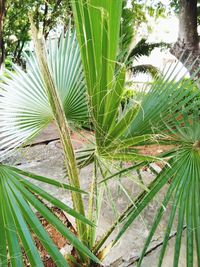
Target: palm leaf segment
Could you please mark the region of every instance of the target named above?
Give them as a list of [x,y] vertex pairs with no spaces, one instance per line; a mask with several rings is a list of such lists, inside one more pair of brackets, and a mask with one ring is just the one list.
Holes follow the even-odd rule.
[[[26,55],[27,65],[27,72],[23,71],[18,66],[13,65],[15,72],[8,72],[9,78],[3,78],[3,83],[0,84],[2,97],[0,97],[0,147],[5,153],[7,149],[14,149],[34,136],[50,122],[54,119],[47,97],[43,81],[36,58],[35,54],[31,53],[30,55]],[[48,52],[48,63],[57,89],[63,104],[66,116],[68,120],[79,122],[86,122],[88,118],[87,104],[85,92],[85,86],[78,44],[76,40],[75,32],[68,31],[65,39],[63,34],[59,40],[50,41]]]
[[140,135],[153,134],[165,134],[168,132],[168,128],[166,127],[166,123],[172,126],[176,118],[178,117],[182,118],[183,110],[185,114],[189,114],[193,108],[193,104],[194,100],[198,107],[200,104],[200,94],[199,90],[195,89],[195,85],[189,80],[182,81],[184,80],[180,79],[179,81],[175,81],[175,78],[170,80],[169,77],[172,77],[174,70],[167,72],[165,76],[156,80],[153,85],[149,88],[147,87],[148,91],[141,97],[140,104],[140,108],[136,116],[135,116],[126,132],[127,137],[131,137]]
[[119,116],[120,105],[123,93],[125,78],[125,68],[122,64],[118,69],[116,59],[119,41],[119,35],[120,21],[122,6],[122,1],[99,1],[95,0],[87,1],[72,1],[74,11],[77,31],[85,73],[92,117],[95,129],[96,140],[98,153],[101,156],[113,159],[130,159],[130,157],[136,158],[137,152],[126,149],[134,144],[139,143],[151,137],[152,136],[141,136],[137,138],[124,139],[124,133],[137,113],[139,108],[137,104],[133,105],[128,111]]
[[22,174],[37,180],[57,186],[77,191],[77,189],[67,185],[59,183],[53,180],[22,171],[11,167],[0,165],[0,248],[0,266],[5,267],[9,266],[18,267],[25,266],[23,253],[25,253],[32,267],[33,266],[44,266],[33,238],[33,235],[37,236],[43,246],[56,264],[56,266],[69,266],[67,262],[49,236],[43,227],[38,218],[33,211],[33,207],[37,211],[78,250],[83,252],[88,256],[96,260],[95,256],[79,241],[76,237],[38,198],[41,198],[61,209],[87,224],[91,224],[85,217],[77,213],[72,209],[55,198],[20,175]]
[[159,179],[167,181],[171,178],[170,184],[164,198],[162,205],[158,210],[141,256],[138,266],[141,266],[142,260],[145,254],[157,228],[165,212],[166,208],[170,208],[170,213],[162,247],[161,250],[158,262],[158,267],[162,266],[163,260],[166,250],[174,219],[178,218],[177,230],[175,240],[174,257],[173,266],[178,267],[178,265],[183,231],[186,225],[186,258],[187,266],[191,267],[200,265],[200,207],[199,203],[200,185],[199,176],[200,178],[200,137],[199,114],[199,110],[197,110],[190,116],[184,118],[184,128],[179,121],[176,121],[174,126],[171,129],[174,139],[181,141],[182,145],[178,151],[170,161],[171,166],[164,169],[159,175]]

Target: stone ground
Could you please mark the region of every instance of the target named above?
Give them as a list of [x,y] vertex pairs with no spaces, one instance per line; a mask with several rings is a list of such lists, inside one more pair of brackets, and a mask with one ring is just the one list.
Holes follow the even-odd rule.
[[[53,125],[52,125],[44,131],[31,145],[19,150],[17,153],[8,159],[9,163],[17,166],[22,169],[37,173],[37,174],[55,178],[59,181],[66,182],[61,146],[57,134]],[[126,267],[130,266],[135,267],[145,240],[148,234],[148,230],[152,222],[156,208],[160,203],[165,189],[161,193],[141,215],[134,223],[123,237],[119,243],[114,247],[109,255],[104,262],[104,266],[117,267]],[[147,255],[144,260],[142,267],[156,267],[156,263],[159,256],[159,252],[162,242],[162,234],[165,228],[165,222],[168,216],[167,211],[166,210],[165,218],[152,242]],[[105,196],[103,197],[102,213],[99,224],[98,237],[112,224],[116,216],[109,197]],[[116,180],[112,180],[108,185],[115,205],[118,211],[123,210],[127,205],[128,201],[127,196],[123,193],[119,184]],[[37,184],[69,205],[71,205],[70,195],[65,191],[44,184],[38,181]],[[169,267],[173,266],[173,251],[174,241],[176,233],[174,227],[174,231],[172,234],[169,247],[164,262],[163,267]],[[121,178],[121,185],[133,196],[139,192],[139,186],[126,177]],[[87,189],[90,183],[92,172],[91,166],[90,166],[81,170],[81,184],[83,189]],[[149,170],[147,170],[142,172],[143,178],[147,184],[151,181],[153,177]],[[185,256],[185,246],[182,247],[181,256],[180,267],[185,267],[184,254]],[[81,140],[74,139],[73,143],[76,148],[81,147]],[[133,172],[132,177],[137,176]],[[85,203],[87,203],[87,199],[85,197]]]

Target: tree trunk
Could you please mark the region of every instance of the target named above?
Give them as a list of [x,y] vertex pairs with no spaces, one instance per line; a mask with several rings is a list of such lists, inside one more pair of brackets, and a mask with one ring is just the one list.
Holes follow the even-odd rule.
[[3,30],[3,26],[5,14],[5,8],[6,0],[0,0],[0,74],[3,70],[3,68],[5,57],[5,48],[4,43]]
[[[180,0],[179,3],[179,34],[177,42],[174,45],[171,50],[171,52],[175,57],[181,61],[188,70],[191,76],[195,74],[195,71],[197,71],[200,65],[200,59],[196,59],[200,56],[199,44],[199,41],[197,29],[197,0]],[[195,75],[195,79],[200,77],[199,73]]]

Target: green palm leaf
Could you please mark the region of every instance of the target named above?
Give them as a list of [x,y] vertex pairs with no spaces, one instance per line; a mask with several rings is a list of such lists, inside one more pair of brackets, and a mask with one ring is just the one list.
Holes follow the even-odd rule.
[[[104,157],[117,160],[124,159],[128,159],[148,160],[151,158],[145,157],[138,152],[127,154],[127,148],[134,144],[139,144],[143,138],[133,139],[126,140],[124,134],[138,111],[138,105],[131,106],[129,110],[120,116],[119,112],[124,88],[126,69],[122,66],[116,71],[117,66],[116,59],[119,40],[119,30],[122,5],[122,1],[101,1],[94,0],[90,1],[73,1],[73,5],[79,42],[81,49],[82,58],[87,84],[87,89],[89,97],[93,122],[95,129],[97,149],[98,154]],[[152,135],[147,138],[151,139]]]
[[[199,222],[200,206],[198,202],[199,191],[200,163],[199,145],[200,135],[200,128],[197,118],[197,114],[199,118],[199,112],[196,111],[186,120],[185,118],[185,123],[183,127],[180,122],[176,120],[176,128],[172,130],[177,134],[174,138],[182,140],[182,147],[175,153],[169,168],[173,169],[174,171],[171,182],[169,186],[164,199],[162,205],[158,211],[154,221],[138,264],[140,266],[150,243],[166,208],[167,208],[170,201],[171,210],[162,247],[160,254],[158,266],[161,267],[170,235],[171,230],[176,213],[177,213],[178,219],[177,232],[175,240],[174,257],[173,267],[178,267],[180,251],[182,239],[182,235],[185,223],[187,228],[186,231],[186,258],[187,266],[193,267],[195,264],[194,256],[196,251],[198,265],[200,265],[199,250]],[[160,174],[163,180],[166,175],[163,170]],[[193,244],[196,240],[196,246]]]
[[[54,119],[47,97],[43,80],[35,54],[31,53],[30,55],[26,55],[27,65],[27,70],[26,72],[22,70],[17,66],[13,65],[15,72],[11,72],[7,71],[9,78],[3,77],[3,82],[0,86],[2,90],[0,101],[0,146],[4,153],[9,149],[14,149],[34,136],[50,122]],[[69,30],[66,34],[66,36],[62,35],[60,39],[50,41],[48,52],[48,63],[65,111],[67,119],[73,121],[86,123],[88,119],[88,116],[85,85],[81,62],[79,48],[76,39],[75,33]]]
[[129,128],[126,134],[128,138],[129,137],[146,134],[156,134],[160,133],[164,134],[169,131],[167,131],[166,123],[169,125],[173,125],[175,119],[179,117],[182,118],[183,110],[188,115],[193,107],[193,101],[195,101],[196,105],[200,105],[200,92],[196,88],[195,84],[191,84],[190,80],[183,80],[175,81],[176,76],[174,79],[169,80],[169,77],[173,77],[173,74],[176,67],[171,71],[166,73],[164,77],[158,79],[150,88],[148,87],[146,88],[146,92],[141,98],[140,109],[135,117],[131,123]]
[[90,99],[90,103],[94,126],[95,126],[96,132],[97,145],[103,144],[105,135],[115,120],[116,116],[116,110],[119,104],[123,89],[125,74],[124,68],[119,71],[119,75],[115,76],[116,56],[118,46],[119,36],[120,20],[122,5],[122,0],[118,1],[100,1],[94,0],[88,1],[82,0],[80,1],[73,1],[72,3],[74,11],[78,37],[81,50],[82,59],[84,67],[88,93]]
[[169,44],[163,42],[157,43],[148,43],[147,40],[148,39],[142,38],[129,53],[128,55],[127,62],[129,64],[133,63],[133,60],[138,60],[140,57],[145,56],[149,56],[154,49],[157,48],[165,48],[169,47]]
[[[0,259],[1,266],[8,266],[8,262],[9,260],[12,266],[25,266],[24,264],[22,251],[25,251],[26,255],[32,266],[44,266],[40,258],[40,256],[32,236],[32,232],[35,234],[54,261],[57,266],[69,266],[68,264],[51,239],[48,235],[32,209],[33,207],[51,224],[79,251],[80,251],[89,257],[94,261],[98,261],[94,255],[90,252],[88,248],[83,245],[74,234],[72,234],[68,228],[36,197],[38,196],[46,200],[50,203],[62,209],[79,220],[93,227],[93,224],[82,215],[78,213],[49,194],[37,186],[32,184],[26,179],[21,176],[14,170],[8,166],[0,165],[0,214],[2,215],[0,219],[1,234],[0,247],[1,254]],[[7,253],[7,248],[8,246],[9,256]]]

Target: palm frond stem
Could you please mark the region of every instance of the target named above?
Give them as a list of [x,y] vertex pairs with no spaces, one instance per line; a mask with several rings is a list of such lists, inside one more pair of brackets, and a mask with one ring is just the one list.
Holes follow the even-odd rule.
[[[68,125],[62,105],[58,93],[56,89],[55,84],[48,66],[47,61],[45,47],[42,39],[38,39],[38,33],[36,28],[34,25],[33,21],[31,21],[31,27],[32,35],[35,46],[35,50],[39,66],[44,82],[46,91],[51,108],[58,128],[61,140],[63,147],[65,159],[65,162],[68,172],[69,181],[71,185],[79,189],[80,189],[80,185],[77,165],[70,135],[70,129]],[[71,193],[74,209],[78,212],[83,215],[85,214],[83,202],[81,194],[76,192]],[[80,238],[84,244],[86,240],[86,225],[81,222],[77,221],[77,230],[79,238]]]

